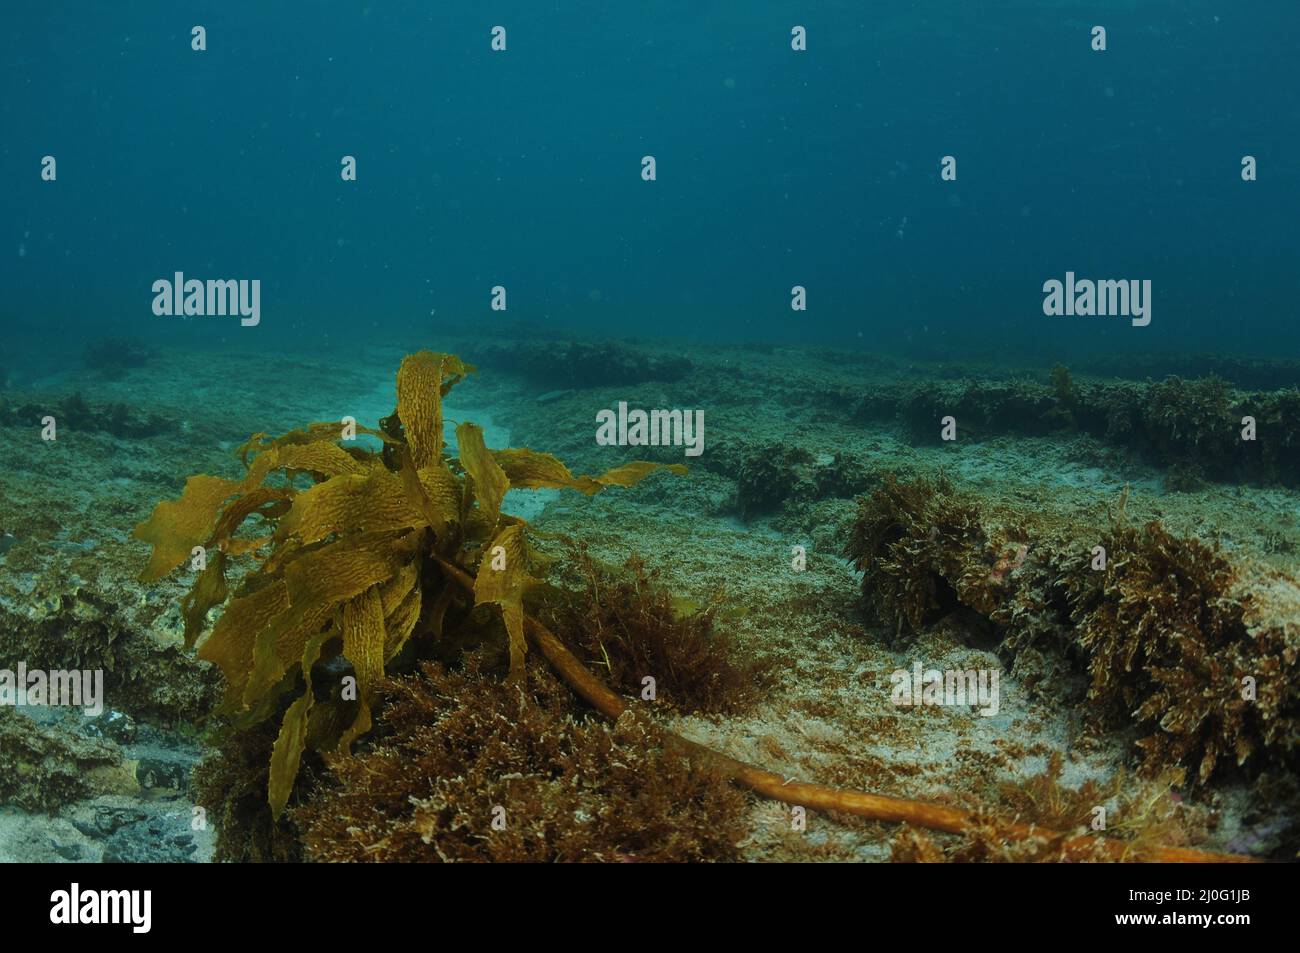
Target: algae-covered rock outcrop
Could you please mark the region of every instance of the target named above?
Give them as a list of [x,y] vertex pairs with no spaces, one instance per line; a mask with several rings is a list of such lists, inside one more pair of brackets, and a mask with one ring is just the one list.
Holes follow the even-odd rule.
[[1184,765],[1202,783],[1221,770],[1237,766],[1257,773],[1268,765],[1294,765],[1300,725],[1300,585],[1281,572],[1236,562],[1202,539],[1174,536],[1157,521],[1130,526],[1121,501],[1110,522],[1100,526],[989,506],[943,481],[889,479],[862,503],[847,551],[862,573],[865,605],[870,615],[904,637],[949,612],[967,611],[993,628],[1010,657],[1047,650],[1072,659],[1089,677],[1086,698],[1099,716],[1117,724],[1131,718],[1143,734],[1138,743],[1149,766]]
[[115,745],[53,725],[40,725],[13,708],[0,706],[0,801],[31,811],[54,813],[66,804],[95,794],[133,792],[138,790],[133,765],[125,761]]
[[0,668],[16,670],[20,662],[32,669],[103,670],[104,691],[115,709],[164,725],[190,724],[211,712],[220,697],[219,673],[184,651],[179,641],[154,633],[140,612],[133,612],[121,603],[124,593],[47,571],[29,588],[18,588],[11,580],[0,586]]
[[819,455],[801,447],[775,443],[766,443],[755,446],[744,446],[715,456],[706,465],[733,478],[736,484],[736,506],[742,518],[747,519],[780,512],[790,506],[808,506],[827,499],[850,499],[872,487],[879,477],[860,457],[842,452]]
[[1295,487],[1300,481],[1300,390],[1292,388],[1268,392],[1238,391],[1216,377],[1185,379],[1171,376],[1157,382],[1074,380],[1060,367],[1048,383],[1027,377],[1002,380],[975,379],[878,384],[859,397],[851,413],[861,421],[899,420],[912,440],[920,444],[940,444],[942,419],[953,417],[962,440],[984,440],[999,435],[1084,434],[1124,449],[1160,466],[1194,468],[1214,480],[1267,482]]
[[1177,377],[1187,379],[1214,377],[1227,381],[1236,388],[1265,391],[1300,388],[1300,361],[1293,357],[1267,357],[1239,355],[1221,352],[1182,353],[1178,352],[1133,352],[1125,349],[1113,353],[1088,356],[1080,359],[1080,367],[1097,376],[1112,376],[1130,379]]

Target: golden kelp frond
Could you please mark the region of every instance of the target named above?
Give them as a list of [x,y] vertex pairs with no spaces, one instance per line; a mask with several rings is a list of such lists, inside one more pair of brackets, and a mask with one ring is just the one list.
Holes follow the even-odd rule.
[[381,586],[379,592],[381,600],[382,612],[386,617],[392,614],[418,584],[419,580],[420,564],[419,560],[413,560],[399,568],[397,572],[385,583]]
[[684,464],[664,464],[641,461],[636,461],[611,469],[604,474],[593,479],[603,487],[611,486],[628,487],[634,486],[652,472],[659,469],[666,469],[679,475],[684,475],[689,471]]
[[523,675],[526,646],[524,637],[522,600],[525,590],[537,582],[528,573],[527,546],[522,526],[515,523],[502,529],[485,550],[475,582],[475,605],[494,603],[499,604],[509,636],[510,672],[512,679]]
[[464,503],[464,488],[457,478],[441,463],[427,467],[417,472],[409,454],[404,450],[396,457],[399,468],[397,475],[406,503],[424,518],[417,525],[427,525],[432,528],[436,539],[443,540],[451,523],[459,521]]
[[337,476],[300,493],[295,496],[291,510],[278,524],[276,535],[279,540],[293,535],[305,543],[315,542],[336,533],[359,531],[366,532],[390,531],[424,524],[426,520],[405,498],[399,476],[383,469],[377,469],[368,473]]
[[477,370],[476,366],[465,363],[456,355],[445,354],[443,365],[443,380],[439,396],[445,397],[453,387],[471,373]]
[[250,466],[250,474],[264,466],[268,471],[277,469],[318,473],[328,477],[340,475],[363,473],[368,469],[366,465],[334,443],[322,441],[307,444],[278,447],[257,456]]
[[442,355],[420,350],[419,354],[408,355],[398,370],[398,416],[402,423],[412,461],[417,469],[437,462],[442,453]]
[[[371,728],[371,700],[387,665],[416,637],[431,643],[442,638],[444,623],[464,627],[473,606],[448,573],[478,565],[473,604],[499,604],[508,634],[511,676],[518,678],[524,670],[523,596],[535,582],[529,571],[546,563],[529,552],[522,521],[500,509],[510,486],[572,488],[589,495],[611,486],[632,486],[662,464],[626,463],[599,477],[576,476],[555,457],[527,450],[488,450],[481,428],[469,422],[456,427],[459,463],[444,456],[442,399],[472,368],[453,355],[423,351],[406,357],[397,374],[397,412],[381,421],[382,430],[355,429],[384,441],[383,453],[344,444],[342,424],[322,422],[276,437],[257,434],[237,450],[247,470],[238,480],[199,475],[190,478],[180,499],[163,501],[134,534],[153,546],[145,580],[157,580],[187,560],[196,545],[208,549],[208,567],[196,576],[182,606],[187,647],[199,642],[210,610],[225,607],[197,654],[220,667],[228,685],[222,712],[250,727],[284,711],[273,751],[268,799],[277,815],[290,798],[304,748],[340,754]],[[329,702],[312,700],[311,666],[341,653],[357,680],[359,706],[343,700],[332,687]],[[236,556],[257,554],[231,598],[227,580]],[[294,701],[288,695],[300,685],[307,687]],[[255,518],[256,535],[245,528]]]
[[281,578],[248,594],[238,596],[227,605],[209,637],[199,650],[199,658],[214,663],[222,669],[227,682],[227,709],[233,709],[242,697],[251,670],[254,646],[257,635],[289,607],[289,590]]
[[380,586],[380,606],[383,613],[383,629],[385,636],[383,643],[383,659],[385,663],[399,653],[420,620],[420,609],[422,602],[420,591],[420,559],[414,559],[399,569],[391,579]]
[[268,535],[258,538],[231,540],[225,544],[224,551],[232,556],[250,555],[273,541],[273,536]]
[[575,475],[557,458],[550,454],[523,448],[492,451],[493,456],[506,475],[513,488],[570,488],[591,496],[608,486],[631,487],[655,470],[666,469],[679,475],[688,472],[683,464],[666,464],[638,461],[615,468],[598,477]]
[[444,466],[440,464],[422,469],[418,473],[418,480],[427,501],[432,509],[435,521],[429,524],[438,532],[440,524],[444,529],[447,523],[457,521],[465,503],[463,483]]
[[422,563],[417,559],[400,568],[396,574],[378,588],[381,611],[385,626],[384,663],[400,650],[418,622],[422,603],[419,576]]
[[287,505],[293,498],[294,494],[292,490],[282,487],[257,487],[225,506],[206,545],[210,548],[226,546],[247,517],[256,512],[268,519],[281,515],[283,511],[277,504]]
[[523,448],[493,451],[492,455],[505,473],[512,487],[521,488],[550,488],[554,489],[573,488],[589,494],[598,492],[600,486],[587,478],[578,478],[554,455]]
[[292,604],[334,602],[342,602],[353,598],[371,586],[386,581],[399,572],[415,556],[416,540],[412,534],[381,532],[350,536],[305,553],[285,566],[284,577]]
[[188,478],[181,498],[159,502],[149,519],[134,528],[132,536],[151,544],[153,548],[150,560],[140,578],[142,582],[155,582],[189,558],[194,547],[202,545],[212,535],[220,509],[227,500],[244,490],[241,482],[204,475],[196,475]]
[[244,690],[244,704],[250,708],[277,683],[292,664],[300,659],[309,636],[326,623],[337,606],[354,598],[370,587],[389,580],[413,554],[412,541],[391,533],[351,536],[307,552],[285,565],[284,578],[290,605],[257,635],[252,652],[252,671]]
[[[160,502],[149,519],[135,527],[133,536],[153,545],[151,560],[140,578],[145,582],[156,581],[184,562],[195,546],[226,540],[252,511],[275,499],[287,499],[292,491],[282,489],[270,494],[254,493],[270,472],[279,469],[318,472],[328,475],[358,473],[365,469],[364,464],[331,443],[317,442],[273,447],[254,457],[244,478],[238,481],[203,475],[190,476],[180,499]],[[232,497],[241,497],[230,508],[229,518],[222,510]],[[248,501],[242,499],[251,493],[255,499]]]
[[[303,445],[324,441],[336,441],[341,439],[343,427],[341,422],[326,421],[313,423],[304,428],[291,431],[279,437],[273,438],[262,432],[253,434],[248,441],[236,448],[235,452],[247,467],[253,456],[272,449],[294,445]],[[366,434],[377,438],[386,443],[397,443],[394,439],[384,432],[357,424],[355,429],[358,434]]]
[[309,635],[326,624],[335,606],[377,582],[383,581],[397,572],[404,555],[409,560],[411,554],[395,543],[389,533],[376,537],[360,536],[319,547],[296,550],[296,558],[284,564],[283,576],[231,601],[199,652],[199,657],[221,666],[228,685],[226,712],[250,709],[278,682],[284,671],[300,657]]
[[257,578],[263,579],[278,578],[283,572],[283,567],[307,550],[325,545],[323,542],[304,544],[295,537],[282,540],[273,540],[275,546],[265,558],[257,574]]
[[183,598],[181,607],[184,624],[184,645],[188,649],[193,647],[205,624],[208,611],[226,600],[228,592],[225,576],[226,555],[219,550],[214,552],[205,569],[197,575],[190,592]]
[[[421,590],[417,587],[412,589],[403,601],[390,612],[386,613],[384,621],[386,636],[384,651],[385,664],[401,651],[412,634],[420,618],[423,603]],[[440,614],[432,624],[434,636],[439,634],[441,622]]]
[[399,368],[397,376],[397,413],[402,423],[414,465],[418,470],[440,462],[443,442],[442,397],[462,378],[473,369],[454,356],[425,350],[406,357]]
[[456,434],[461,464],[472,480],[475,497],[490,521],[494,523],[499,515],[502,501],[510,485],[507,475],[485,446],[482,429],[473,423],[462,423],[457,427]]
[[272,749],[268,786],[268,799],[274,819],[278,819],[286,805],[298,773],[301,757],[305,747],[309,717],[314,701],[311,670],[319,658],[327,633],[318,633],[305,648],[302,660],[302,672],[305,685],[303,693],[291,704],[282,721],[281,729]]
[[352,664],[357,684],[359,707],[355,720],[340,740],[339,750],[345,754],[355,738],[369,731],[371,724],[370,705],[375,687],[384,674],[386,632],[383,605],[378,586],[373,586],[343,606],[341,626],[344,657]]

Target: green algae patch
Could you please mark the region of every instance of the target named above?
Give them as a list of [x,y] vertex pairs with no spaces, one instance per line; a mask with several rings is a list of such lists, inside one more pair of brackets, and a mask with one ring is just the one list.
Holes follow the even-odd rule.
[[[397,374],[396,410],[375,428],[355,428],[380,440],[374,452],[345,439],[343,426],[320,422],[275,438],[257,433],[236,451],[247,469],[243,479],[191,476],[180,499],[163,501],[133,534],[153,547],[141,579],[156,582],[202,551],[207,561],[183,604],[187,646],[198,642],[209,611],[221,607],[221,615],[197,653],[222,669],[227,687],[223,711],[250,726],[283,711],[270,760],[268,798],[277,818],[289,801],[307,747],[342,755],[371,728],[373,693],[394,659],[413,639],[436,641],[450,615],[463,625],[477,606],[494,605],[507,634],[511,681],[520,681],[524,671],[523,600],[541,563],[528,546],[525,524],[500,510],[509,488],[571,488],[589,496],[612,486],[631,487],[659,468],[683,474],[683,466],[634,461],[597,476],[575,475],[554,456],[525,449],[488,450],[478,427],[464,422],[457,428],[459,458],[453,461],[444,447],[442,399],[474,368],[453,355],[422,351],[404,358]],[[312,667],[339,657],[351,668],[342,690],[312,677]],[[476,578],[473,599],[463,596],[444,571],[444,562],[462,566]],[[226,581],[238,561],[245,570],[232,590]]]

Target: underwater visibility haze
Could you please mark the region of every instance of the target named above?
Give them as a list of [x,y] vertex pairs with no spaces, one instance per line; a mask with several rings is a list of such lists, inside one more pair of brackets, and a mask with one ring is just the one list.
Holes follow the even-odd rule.
[[1268,2],[720,3],[331,3],[46,4],[8,11],[0,43],[0,429],[0,859],[29,862],[1057,862],[1294,860],[1300,847],[1300,330],[1300,102],[1294,94],[1297,6]]

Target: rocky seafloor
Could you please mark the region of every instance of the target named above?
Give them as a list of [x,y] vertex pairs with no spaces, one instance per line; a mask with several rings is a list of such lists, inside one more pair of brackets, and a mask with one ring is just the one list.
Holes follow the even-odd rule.
[[[145,585],[136,580],[149,552],[130,532],[194,473],[238,476],[235,448],[255,432],[280,433],[313,421],[352,418],[370,426],[393,409],[393,372],[404,354],[427,346],[481,365],[448,399],[447,418],[484,424],[488,446],[529,446],[554,453],[576,472],[598,473],[635,457],[688,464],[689,475],[654,474],[637,486],[586,498],[566,490],[512,491],[505,504],[547,540],[580,540],[597,559],[615,566],[636,555],[684,605],[722,601],[718,625],[768,673],[754,701],[729,714],[664,713],[663,722],[688,738],[794,778],[971,808],[1020,809],[1013,791],[1033,788],[1049,769],[1063,790],[1098,789],[1140,769],[1135,725],[1095,720],[1076,700],[1087,678],[1064,659],[1052,672],[1011,663],[988,628],[966,610],[927,616],[910,638],[863,610],[862,574],[846,554],[859,505],[886,477],[942,479],[990,509],[1103,527],[1122,517],[1215,545],[1257,589],[1252,606],[1300,646],[1300,479],[1294,386],[1255,392],[1233,382],[1141,382],[1042,368],[953,367],[870,355],[766,346],[603,345],[449,337],[360,348],[350,355],[166,349],[118,374],[98,375],[77,367],[11,382],[0,403],[6,460],[0,471],[0,667],[103,669],[107,708],[97,719],[72,711],[0,710],[0,851],[3,860],[203,862],[214,857],[214,832],[191,786],[191,771],[205,750],[205,720],[221,695],[221,675],[182,646],[184,579]],[[1220,771],[1204,785],[1175,785],[1195,847],[1272,857],[1293,856],[1297,845],[1290,738],[1265,768]],[[898,827],[843,815],[813,815],[798,829],[785,805],[748,795],[735,857],[748,860],[890,860],[910,857]],[[889,674],[921,658],[927,668],[998,670],[1002,697],[993,718],[952,707],[899,708],[891,699]],[[677,447],[629,448],[597,445],[596,414],[623,403],[642,408],[703,409],[705,453],[694,459]],[[1241,453],[1233,436],[1200,439],[1249,412],[1260,418],[1262,448]],[[940,417],[951,407],[958,439],[942,441]],[[56,441],[42,440],[41,416],[61,420]]]

